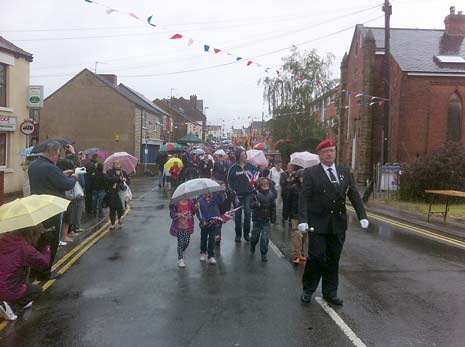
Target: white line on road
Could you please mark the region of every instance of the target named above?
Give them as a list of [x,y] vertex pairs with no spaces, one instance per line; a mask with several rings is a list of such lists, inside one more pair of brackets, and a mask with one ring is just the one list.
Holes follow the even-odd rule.
[[284,254],[280,251],[276,245],[274,245],[274,244],[270,239],[269,243],[269,247],[276,253],[278,257],[283,258],[285,258]]
[[315,297],[315,300],[331,318],[338,326],[342,331],[356,347],[367,347],[362,341],[354,332],[343,320],[323,299],[319,297]]

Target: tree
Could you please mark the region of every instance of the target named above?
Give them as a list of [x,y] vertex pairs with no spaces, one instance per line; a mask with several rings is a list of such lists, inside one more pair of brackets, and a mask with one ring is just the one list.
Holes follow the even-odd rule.
[[315,50],[301,52],[297,47],[293,47],[290,56],[283,58],[282,72],[276,77],[267,77],[258,83],[264,84],[264,99],[268,105],[269,111],[273,118],[270,122],[270,126],[274,141],[289,140],[277,146],[284,158],[294,151],[307,150],[315,147],[326,135],[325,130],[315,121],[310,108],[315,99],[330,90],[331,86],[335,85],[335,81],[331,79],[330,68],[334,58],[334,54],[328,54],[325,58],[321,58]]

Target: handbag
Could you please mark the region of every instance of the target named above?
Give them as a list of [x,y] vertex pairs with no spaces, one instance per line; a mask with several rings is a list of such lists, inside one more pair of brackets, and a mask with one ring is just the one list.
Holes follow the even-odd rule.
[[73,189],[66,191],[65,194],[66,198],[70,200],[80,199],[80,198],[84,197],[84,192],[81,186],[78,181],[76,181],[74,186]]

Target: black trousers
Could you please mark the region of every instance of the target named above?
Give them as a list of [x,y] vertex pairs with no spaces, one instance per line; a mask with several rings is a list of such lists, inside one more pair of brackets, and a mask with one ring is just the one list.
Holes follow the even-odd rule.
[[290,219],[290,215],[288,197],[288,193],[284,194],[282,194],[282,199],[283,203],[282,210],[282,220],[285,221]]
[[8,303],[15,313],[15,314],[19,313],[23,310],[24,306],[28,304],[29,302],[34,301],[39,298],[42,293],[42,287],[35,285],[31,283],[27,283],[27,288],[25,293],[22,297],[15,301],[9,301]]
[[202,227],[201,230],[201,234],[200,251],[203,253],[207,253],[207,249],[208,251],[208,258],[214,257],[215,255],[215,238],[217,231],[217,227]]
[[48,268],[44,270],[31,270],[31,275],[36,278],[41,279],[47,279],[50,275],[52,266],[54,262],[57,251],[59,244],[61,232],[62,220],[62,213],[57,215],[47,220],[42,223],[45,228],[49,230],[41,236],[39,241],[39,245],[43,245],[50,244],[51,248],[51,254],[50,263]]
[[322,295],[332,297],[337,296],[338,282],[339,261],[345,239],[345,233],[333,234],[317,234],[309,232],[308,249],[308,256],[302,279],[303,289],[305,292],[312,293],[316,290],[322,278]]

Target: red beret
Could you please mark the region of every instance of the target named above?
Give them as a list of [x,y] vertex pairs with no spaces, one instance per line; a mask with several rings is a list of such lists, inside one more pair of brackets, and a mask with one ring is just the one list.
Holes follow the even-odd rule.
[[316,148],[316,150],[317,152],[325,148],[330,147],[334,147],[336,145],[333,139],[327,139],[321,142],[320,142]]

